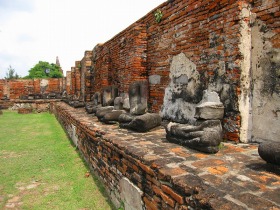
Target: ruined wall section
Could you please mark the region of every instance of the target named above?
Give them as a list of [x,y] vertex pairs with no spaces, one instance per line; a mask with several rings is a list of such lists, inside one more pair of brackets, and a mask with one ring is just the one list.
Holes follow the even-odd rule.
[[252,29],[252,91],[252,140],[260,142],[265,141],[279,141],[279,136],[280,130],[279,126],[280,122],[280,2],[276,0],[263,1],[259,0],[251,1],[252,7],[251,23]]
[[109,51],[107,46],[102,44],[98,44],[93,50],[92,52],[93,56],[92,61],[93,59],[93,72],[94,76],[93,81],[93,88],[95,92],[101,92],[102,88],[109,85],[109,61],[110,63],[109,56]]
[[[150,93],[149,97],[150,111],[157,112],[164,108],[163,103],[166,88],[170,82],[170,74],[171,64],[175,56],[183,53],[194,66],[199,75],[200,86],[196,95],[190,98],[186,95],[183,100],[193,103],[197,103],[202,100],[203,90],[216,91],[219,95],[225,107],[226,113],[224,121],[225,138],[236,141],[239,141],[240,117],[238,103],[238,97],[240,93],[240,82],[241,64],[235,61],[240,59],[241,55],[239,48],[240,38],[239,33],[241,17],[240,14],[242,9],[239,1],[180,1],[176,0],[164,3],[139,20],[139,22],[145,22],[147,26],[148,45],[147,48],[147,65],[150,87]],[[162,11],[163,17],[161,23],[156,23],[154,14],[158,8]]]
[[101,91],[103,87],[110,85],[114,85],[118,87],[120,93],[127,92],[130,83],[137,80],[147,80],[146,63],[147,37],[146,32],[146,25],[142,24],[135,23],[105,43],[101,45],[97,45],[93,50],[93,68],[95,77],[94,80],[94,86],[96,91]]
[[72,80],[71,75],[71,71],[66,71],[66,76],[65,80],[66,88],[66,92],[69,96],[71,93],[71,88],[72,90],[71,86],[71,82]]
[[74,93],[75,97],[80,98],[81,94],[81,63],[80,61],[76,61],[75,64],[75,68],[74,66],[75,72],[74,76],[75,78],[75,88]]
[[81,98],[85,101],[90,101],[91,95],[93,94],[91,89],[93,77],[92,70],[92,51],[85,51],[85,53],[83,58],[81,61]]
[[75,77],[76,73],[75,71],[75,67],[71,67],[71,82],[70,95],[74,96],[73,95],[75,94],[76,90],[76,81]]
[[10,99],[18,99],[22,96],[25,96],[38,94],[42,95],[52,93],[56,93],[58,94],[62,92],[63,88],[63,78],[52,78],[50,79],[29,79],[7,80],[0,80],[0,98],[2,98],[6,96]]
[[4,92],[5,80],[1,79],[0,80],[0,98],[1,100],[4,96]]

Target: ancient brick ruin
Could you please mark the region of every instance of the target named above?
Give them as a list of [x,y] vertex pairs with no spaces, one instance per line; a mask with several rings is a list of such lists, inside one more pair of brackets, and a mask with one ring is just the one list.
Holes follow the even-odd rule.
[[[183,99],[187,102],[196,104],[201,100],[204,90],[217,92],[225,108],[225,114],[223,120],[224,139],[240,142],[271,140],[278,141],[279,107],[279,63],[279,2],[275,0],[265,1],[234,1],[168,1],[152,11],[104,44],[99,44],[91,51],[86,51],[82,60],[77,63],[66,76],[67,94],[76,95],[88,101],[95,92],[101,92],[104,87],[111,85],[117,86],[120,93],[126,93],[131,82],[139,80],[145,80],[149,81],[148,103],[150,112],[158,112],[163,111],[163,115],[167,118],[172,118],[176,113],[169,114],[164,105],[166,89],[171,81],[170,69],[186,68],[186,73],[188,82],[194,79],[188,66],[192,66],[195,70],[195,76],[197,80],[197,87],[188,86],[196,91],[192,97]],[[156,9],[160,9],[163,14],[162,22],[156,23],[154,15]],[[263,121],[273,126],[274,133],[263,126]],[[186,58],[174,62],[179,54]],[[177,102],[174,106],[180,106]]]
[[[256,155],[256,145],[236,146],[228,143],[225,149],[214,155],[203,154],[166,141],[166,131],[160,126],[147,133],[143,134],[120,128],[116,125],[104,125],[94,117],[86,113],[84,108],[75,109],[63,102],[54,101],[64,98],[70,105],[72,100],[79,107],[93,101],[98,94],[109,88],[116,87],[121,98],[127,96],[131,84],[141,81],[148,83],[147,94],[147,108],[149,113],[159,113],[163,120],[174,123],[187,124],[197,120],[210,120],[200,113],[196,116],[196,110],[208,109],[212,110],[213,106],[202,106],[215,103],[215,108],[222,109],[211,121],[215,120],[215,125],[222,126],[222,139],[239,143],[271,141],[279,143],[280,81],[280,2],[276,0],[221,0],[217,1],[169,0],[160,5],[152,11],[103,44],[98,44],[91,50],[85,51],[84,57],[71,68],[63,79],[36,80],[0,80],[0,99],[3,107],[11,106],[15,101],[43,99],[47,101],[51,99],[50,108],[81,152],[89,165],[101,178],[105,184],[112,200],[117,206],[123,203],[136,209],[178,209],[198,208],[215,209],[241,209],[254,208],[267,209],[280,206],[279,193],[280,186],[279,169],[265,165]],[[163,16],[160,22],[155,21],[154,15],[157,10],[162,12]],[[136,197],[130,198],[132,192]]]

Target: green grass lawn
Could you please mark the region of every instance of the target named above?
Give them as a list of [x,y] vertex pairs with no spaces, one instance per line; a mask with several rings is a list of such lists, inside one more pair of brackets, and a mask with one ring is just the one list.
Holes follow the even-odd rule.
[[105,194],[105,190],[96,178],[84,176],[89,170],[84,164],[78,153],[71,144],[62,128],[53,115],[48,113],[34,114],[27,114],[23,115],[16,112],[8,111],[4,111],[4,115],[0,115],[0,209],[12,208],[16,209],[36,209],[40,210],[45,209],[61,209],[65,210],[78,209],[82,210],[97,209],[114,209]]

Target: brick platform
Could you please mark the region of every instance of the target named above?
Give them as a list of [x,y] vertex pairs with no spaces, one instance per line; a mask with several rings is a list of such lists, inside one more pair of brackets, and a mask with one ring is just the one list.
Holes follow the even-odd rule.
[[52,111],[66,130],[78,147],[88,163],[101,178],[112,199],[116,205],[121,202],[119,182],[122,177],[126,177],[143,192],[142,200],[147,209],[187,209],[191,207],[197,209],[201,208],[208,209],[280,209],[280,167],[267,164],[258,156],[257,145],[242,144],[236,145],[226,142],[217,154],[210,155],[194,151],[166,141],[165,136],[165,131],[162,127],[143,134],[121,129],[116,125],[105,125],[99,122],[96,117],[90,116],[82,109],[75,109],[62,102],[52,104]]

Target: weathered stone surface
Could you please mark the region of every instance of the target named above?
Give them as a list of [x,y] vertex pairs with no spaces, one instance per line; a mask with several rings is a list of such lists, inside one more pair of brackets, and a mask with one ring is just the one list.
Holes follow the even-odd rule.
[[147,81],[137,81],[132,83],[131,83],[129,87],[129,95],[130,109],[130,113],[134,115],[140,115],[146,113],[147,109],[147,102],[148,86]]
[[121,114],[119,117],[118,121],[121,123],[128,123],[132,121],[135,116],[133,116],[129,114]]
[[67,99],[68,95],[66,91],[63,91],[62,96],[61,95],[62,99]]
[[210,153],[215,153],[219,151],[219,147],[218,147],[222,140],[222,129],[221,124],[219,120],[206,120],[208,121],[197,122],[196,125],[172,123],[172,122],[167,125],[166,130],[167,134],[166,137],[169,141],[181,144],[181,145],[189,147],[203,152]]
[[96,110],[96,115],[98,118],[99,119],[103,118],[105,114],[106,114],[114,109],[114,107],[112,106],[108,106],[104,107],[101,107]]
[[143,205],[142,198],[143,192],[127,178],[122,178],[120,181],[120,193],[121,199],[124,203],[124,208],[127,210],[132,210],[143,209]]
[[34,100],[34,95],[33,94],[29,94],[27,98],[29,100]]
[[130,107],[129,98],[127,97],[123,99],[123,109],[127,111],[131,110],[130,109]]
[[101,96],[100,92],[95,92],[93,96],[92,95],[92,99],[93,105],[97,105],[101,104]]
[[53,99],[57,98],[57,97],[56,93],[49,93],[48,96],[48,98]]
[[85,108],[87,112],[87,113],[91,114],[96,113],[97,109],[101,107],[101,94],[99,92],[95,92],[91,99],[91,101],[85,104]]
[[113,86],[108,86],[103,89],[102,100],[102,105],[105,106],[113,106],[114,104],[114,100],[118,95],[118,91],[117,87]]
[[116,97],[114,101],[114,109],[117,110],[122,110],[123,108],[123,98],[121,97]]
[[99,120],[108,124],[110,124],[117,123],[120,115],[126,113],[126,111],[124,110],[113,110],[111,111],[110,111],[104,115],[105,116],[99,118]]
[[69,101],[69,105],[75,108],[80,108],[85,106],[85,103],[82,101]]
[[161,78],[161,76],[159,75],[150,75],[149,78],[149,83],[153,85],[160,84]]
[[270,163],[280,165],[280,143],[276,142],[267,142],[260,144],[258,148],[258,152],[261,158],[267,162]]
[[161,112],[161,116],[166,119],[176,122],[184,123],[194,121],[195,108],[197,104],[201,101],[203,93],[202,90],[202,85],[200,81],[200,75],[196,69],[196,65],[192,61],[188,59],[184,53],[177,54],[179,55],[174,56],[171,64],[169,78],[170,78],[170,82],[168,86],[165,90],[164,101]]
[[223,119],[224,113],[224,107],[222,103],[210,102],[206,102],[199,105],[195,108],[195,118],[200,119],[204,119],[208,120],[215,119]]
[[86,110],[88,114],[95,114],[98,108],[99,109],[101,106],[101,104],[97,105],[93,105],[91,102],[91,104],[87,103],[85,107],[85,111]]
[[146,132],[156,127],[161,125],[161,120],[162,120],[159,114],[153,113],[148,113],[141,115],[137,116],[133,116],[126,114],[122,114],[119,119],[120,125],[121,127],[131,129],[140,132]]

